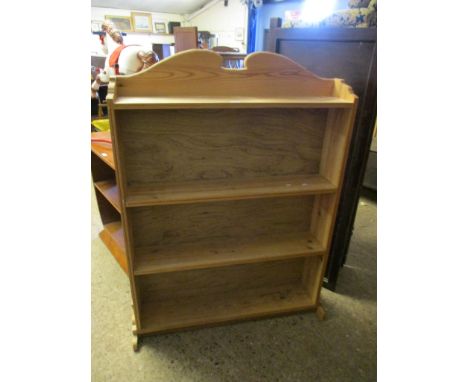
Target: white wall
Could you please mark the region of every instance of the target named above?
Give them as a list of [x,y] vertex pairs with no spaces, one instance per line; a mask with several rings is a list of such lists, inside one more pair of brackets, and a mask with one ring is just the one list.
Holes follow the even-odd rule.
[[[147,49],[152,50],[152,43],[174,43],[174,36],[164,36],[147,33],[128,33],[124,37],[124,42],[126,45],[133,44],[141,45]],[[131,10],[127,10],[108,8],[91,7],[91,21],[105,21],[105,15],[131,16]],[[167,31],[167,23],[170,21],[178,21],[182,22],[182,16],[177,14],[163,13],[151,13],[153,23],[157,21],[165,22]],[[91,55],[103,55],[99,38],[98,36],[91,33]]]
[[[236,47],[242,52],[246,52],[247,30],[247,7],[241,4],[240,0],[229,0],[227,8],[224,5],[224,0],[219,0],[218,2],[201,13],[197,16],[187,21],[184,25],[191,26],[197,26],[199,31],[208,31],[217,36],[217,45]],[[235,38],[235,28],[243,28],[243,40],[238,42]]]

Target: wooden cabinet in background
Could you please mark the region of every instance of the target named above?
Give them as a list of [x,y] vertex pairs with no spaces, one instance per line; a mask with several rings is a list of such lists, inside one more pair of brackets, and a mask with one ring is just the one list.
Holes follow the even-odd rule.
[[338,209],[337,220],[334,231],[328,267],[326,272],[325,284],[327,288],[334,290],[337,282],[339,271],[345,262],[356,214],[358,203],[372,139],[372,135],[377,115],[377,28],[330,28],[274,28],[265,31],[265,40],[264,45],[267,50],[284,55],[295,61],[316,74],[323,77],[336,77],[341,78],[352,87],[359,100],[354,131],[351,142],[343,184],[343,190]]
[[194,49],[198,48],[198,31],[197,27],[174,27],[175,52],[178,53],[187,50]]
[[113,77],[109,86],[108,102],[117,178],[119,201],[133,302],[135,337],[306,310],[316,310],[320,318],[325,313],[320,305],[320,292],[328,256],[345,165],[358,99],[342,80],[320,78],[283,56],[263,52],[247,56],[244,70],[223,69],[220,54],[204,50],[193,50],[177,54],[136,75]]

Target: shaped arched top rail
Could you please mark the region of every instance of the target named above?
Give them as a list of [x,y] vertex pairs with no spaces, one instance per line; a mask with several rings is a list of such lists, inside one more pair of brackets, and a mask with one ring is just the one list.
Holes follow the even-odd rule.
[[112,77],[109,85],[108,102],[118,109],[135,108],[181,108],[250,107],[352,107],[357,99],[349,86],[339,79],[320,78],[300,65],[284,56],[267,52],[252,53],[246,57],[243,69],[229,69],[222,67],[223,57],[214,51],[197,49],[181,52],[162,61],[141,72],[132,75]]

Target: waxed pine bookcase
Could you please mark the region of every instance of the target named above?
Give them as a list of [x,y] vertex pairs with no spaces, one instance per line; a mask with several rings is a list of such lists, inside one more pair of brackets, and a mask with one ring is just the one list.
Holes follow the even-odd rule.
[[243,70],[222,68],[222,56],[210,51],[192,50],[174,55],[137,74],[113,77],[109,86],[108,102],[120,209],[134,313],[134,350],[140,336],[314,309],[322,319],[324,311],[320,304],[320,294],[340,192],[346,157],[358,99],[341,79],[321,79],[284,56],[263,52],[248,55]]

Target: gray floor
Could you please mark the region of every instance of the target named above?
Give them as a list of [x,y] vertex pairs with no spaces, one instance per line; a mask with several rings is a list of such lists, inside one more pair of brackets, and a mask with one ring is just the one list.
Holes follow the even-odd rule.
[[145,338],[139,353],[134,353],[131,346],[131,300],[128,279],[98,237],[101,226],[93,194],[92,211],[92,381],[120,381],[124,382],[143,381],[185,382],[254,381],[376,381],[376,262],[376,203],[363,198],[360,203],[348,260],[340,275],[336,293],[323,289],[322,301],[329,318],[321,323],[312,312],[290,316]]

